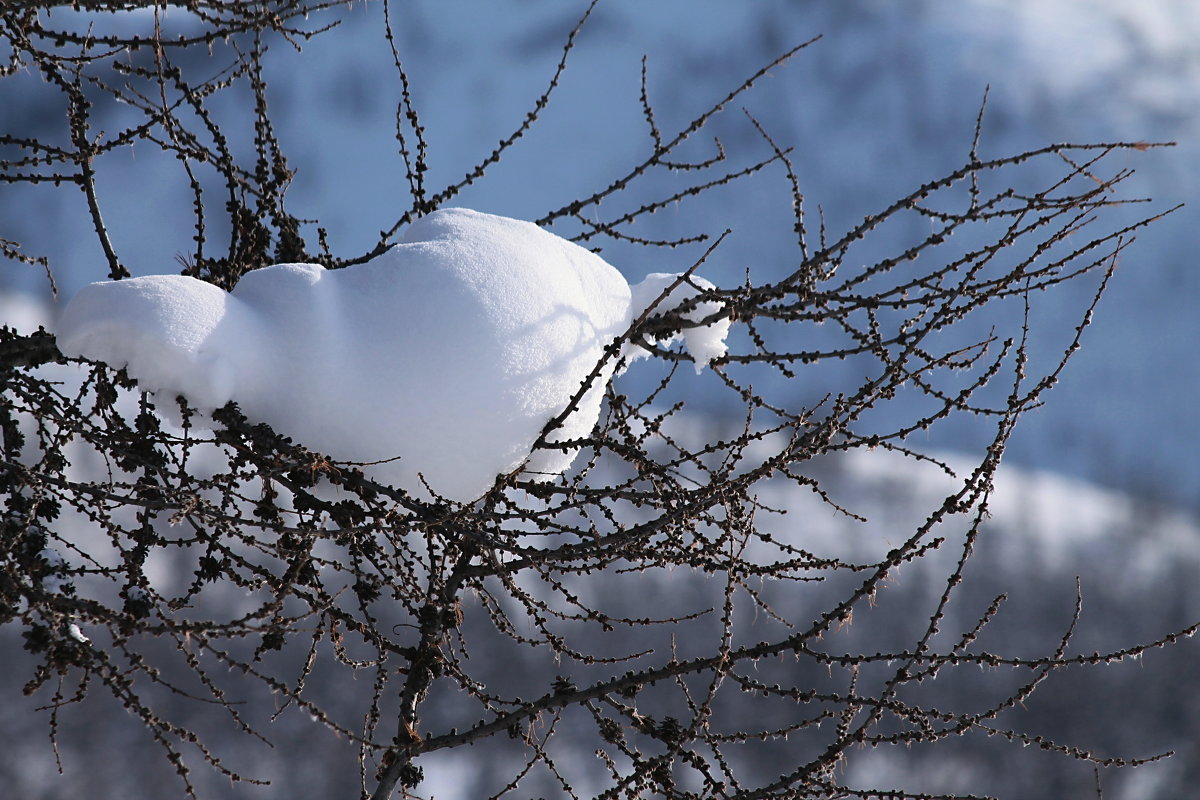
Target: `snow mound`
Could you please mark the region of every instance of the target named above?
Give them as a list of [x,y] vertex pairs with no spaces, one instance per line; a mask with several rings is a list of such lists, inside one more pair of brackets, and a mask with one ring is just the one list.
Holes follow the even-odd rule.
[[[712,283],[698,276],[681,277],[679,273],[651,273],[642,281],[631,288],[631,316],[635,321],[645,312],[664,314],[701,294],[701,290],[711,290],[716,288]],[[724,355],[726,351],[725,341],[732,320],[726,316],[707,324],[688,328],[663,340],[653,341],[654,345],[666,348],[682,337],[685,347],[694,360],[697,375],[713,360]],[[719,301],[701,301],[681,315],[690,322],[699,323],[723,310],[723,306]],[[628,364],[648,355],[649,351],[630,344],[624,351]]]
[[[480,498],[500,476],[522,468],[537,480],[564,472],[576,455],[571,449],[530,451],[548,422],[561,412],[604,356],[604,350],[676,276],[651,276],[656,283],[639,285],[637,302],[623,276],[597,255],[526,222],[460,209],[443,209],[411,223],[400,243],[366,264],[331,271],[315,264],[281,264],[247,273],[231,293],[190,277],[158,275],[85,286],[63,312],[57,332],[60,351],[125,368],[145,391],[182,397],[204,412],[236,400],[245,415],[340,461],[379,462],[366,468],[369,476],[428,498],[429,492],[464,503]],[[557,443],[587,436],[598,418],[603,392],[617,361],[609,357],[577,406],[548,440]],[[689,331],[683,335],[699,366],[724,353],[721,333]],[[697,293],[695,287],[684,284],[657,308],[660,314]],[[711,311],[707,302],[688,313],[700,320]]]

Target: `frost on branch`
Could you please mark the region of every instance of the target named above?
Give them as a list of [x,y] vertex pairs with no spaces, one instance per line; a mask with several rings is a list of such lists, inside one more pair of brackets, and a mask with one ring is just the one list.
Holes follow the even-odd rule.
[[[125,367],[144,389],[172,397],[180,395],[205,412],[235,401],[247,416],[338,460],[379,463],[368,468],[372,477],[425,496],[424,483],[442,497],[467,503],[483,495],[498,477],[524,467],[535,479],[557,474],[569,467],[575,451],[532,449],[547,423],[564,409],[599,363],[602,369],[574,410],[546,439],[549,443],[586,437],[597,420],[604,388],[618,362],[605,349],[674,284],[674,290],[650,310],[660,314],[700,294],[677,275],[653,274],[632,290],[618,271],[591,252],[528,223],[459,208],[433,212],[411,224],[401,242],[368,263],[333,271],[316,264],[281,264],[248,273],[231,293],[188,276],[159,275],[89,285],[67,306],[57,338],[62,352]],[[728,319],[684,331],[685,343],[700,366],[723,354]],[[722,307],[708,300],[682,312],[683,318],[699,323]],[[690,282],[708,290],[712,285],[692,277]]]

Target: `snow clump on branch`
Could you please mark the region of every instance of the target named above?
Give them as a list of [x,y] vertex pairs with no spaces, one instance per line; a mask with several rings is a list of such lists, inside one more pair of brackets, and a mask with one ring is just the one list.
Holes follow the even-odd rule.
[[[462,209],[443,209],[412,222],[399,243],[368,263],[330,271],[316,264],[280,264],[246,273],[231,293],[186,275],[158,275],[86,285],[65,309],[58,327],[58,346],[65,355],[90,358],[127,371],[143,389],[171,399],[178,395],[206,413],[235,400],[246,416],[339,461],[367,463],[366,475],[426,498],[430,492],[463,503],[480,498],[500,476],[522,468],[533,479],[547,479],[569,468],[575,450],[533,449],[547,423],[566,409],[599,364],[599,372],[562,424],[546,437],[549,444],[587,437],[597,421],[604,389],[618,363],[605,349],[648,309],[661,316],[711,286],[697,277],[656,274],[632,288],[617,270],[588,250],[526,222]],[[698,368],[725,353],[726,318],[681,334]],[[683,310],[682,318],[699,323],[721,309],[717,301],[704,301]],[[626,345],[627,359],[646,352]]]

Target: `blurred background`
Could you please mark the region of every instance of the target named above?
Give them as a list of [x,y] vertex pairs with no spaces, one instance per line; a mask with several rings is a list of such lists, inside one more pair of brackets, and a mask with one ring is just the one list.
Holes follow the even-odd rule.
[[[686,150],[699,159],[711,154],[715,134],[737,164],[762,156],[762,141],[740,110],[745,105],[790,155],[812,215],[819,205],[829,231],[839,232],[919,185],[964,163],[978,111],[989,90],[980,153],[991,158],[1054,142],[1173,141],[1176,147],[1117,155],[1115,164],[1137,169],[1124,192],[1154,202],[1121,210],[1131,220],[1200,196],[1200,6],[1185,0],[963,0],[955,4],[926,0],[757,0],[754,4],[700,0],[602,0],[582,33],[551,104],[526,138],[454,204],[529,220],[598,189],[645,157],[649,139],[639,100],[642,55],[660,128],[676,131],[779,53],[817,35],[823,36],[722,114]],[[1200,565],[1200,426],[1194,417],[1200,390],[1200,290],[1195,209],[1188,206],[1143,231],[1125,254],[1083,346],[1043,408],[1026,416],[1006,454],[1009,503],[998,503],[977,581],[979,597],[1009,590],[1026,608],[1011,636],[1054,639],[1036,626],[1084,578],[1089,638],[1102,648],[1155,637],[1200,617],[1194,569]],[[293,215],[322,221],[336,255],[364,253],[410,202],[393,134],[398,88],[377,2],[340,12],[343,27],[294,49],[278,41],[268,79],[275,126],[296,176],[289,195]],[[396,37],[429,142],[430,185],[455,182],[519,124],[553,75],[564,39],[587,4],[557,0],[415,0],[392,4]],[[1200,779],[1200,718],[1195,645],[1187,645],[1050,689],[1031,723],[1109,754],[1138,756],[1175,748],[1178,759],[1105,777],[1104,798],[1189,798]],[[652,237],[734,230],[702,274],[722,286],[785,272],[795,260],[787,182],[774,170],[654,215],[635,230]],[[190,196],[174,161],[139,147],[106,156],[98,186],[115,245],[134,274],[174,272],[191,247]],[[0,721],[0,785],[21,786],[20,797],[67,798],[87,784],[95,796],[177,796],[171,775],[132,758],[113,763],[92,733],[67,738],[63,776],[56,775],[43,720],[30,701]],[[894,755],[864,760],[862,781],[1033,798],[1096,797],[1091,765],[1018,753],[964,751],[956,761]],[[60,303],[107,271],[79,192],[0,184],[0,236],[21,242],[29,255],[49,257]],[[62,103],[35,75],[0,81],[0,131],[64,138]],[[24,329],[53,324],[56,302],[39,267],[0,263],[0,322]],[[835,476],[881,515],[916,513],[931,495],[899,474],[850,466]],[[337,769],[288,769],[289,746],[258,758],[278,784],[263,795],[214,783],[216,796],[334,797]],[[606,245],[604,256],[633,281],[649,272],[685,270],[703,249],[664,251]],[[1055,352],[1095,288],[1086,282],[1038,301],[1048,348]],[[931,435],[929,447],[975,453],[992,432],[960,424]],[[436,797],[473,797],[486,786],[464,779],[437,788]],[[632,208],[658,188],[653,178],[618,201]],[[730,410],[700,395],[693,410],[714,419]],[[3,677],[5,699],[17,696],[25,675]],[[137,753],[136,731],[105,738]],[[922,601],[919,577],[897,591]],[[149,15],[133,14],[117,24],[151,26]],[[17,649],[20,643],[7,631],[0,648]],[[91,730],[107,730],[108,720],[96,715]],[[173,9],[174,25],[192,24]]]

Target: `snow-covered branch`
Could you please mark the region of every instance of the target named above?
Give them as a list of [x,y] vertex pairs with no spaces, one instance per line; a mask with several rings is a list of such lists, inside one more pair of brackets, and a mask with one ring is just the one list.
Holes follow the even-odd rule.
[[[988,523],[1002,454],[1019,418],[1040,405],[1075,350],[1130,238],[1162,215],[1112,222],[1129,171],[1108,161],[1146,149],[1146,143],[1058,144],[986,159],[979,156],[980,122],[965,162],[844,227],[811,229],[792,154],[752,113],[734,116],[751,144],[688,156],[685,144],[809,43],[788,50],[665,134],[645,80],[629,94],[650,128],[644,151],[595,188],[566,203],[551,190],[537,223],[449,206],[529,139],[561,82],[594,4],[579,6],[544,94],[496,149],[439,191],[434,184],[438,131],[419,115],[418,81],[407,65],[401,5],[365,8],[393,67],[398,186],[409,195],[357,254],[292,208],[287,193],[297,169],[273,118],[273,52],[339,33],[340,2],[187,3],[9,3],[0,8],[0,39],[13,55],[0,87],[33,69],[64,113],[55,137],[21,129],[0,136],[0,183],[83,188],[82,236],[95,237],[104,261],[64,311],[54,335],[0,329],[0,625],[19,632],[28,692],[45,698],[55,740],[63,718],[107,692],[163,752],[191,796],[197,763],[240,782],[254,769],[185,707],[212,711],[246,743],[270,741],[290,709],[338,738],[321,740],[359,776],[361,797],[421,796],[425,770],[447,770],[444,752],[466,747],[502,772],[494,797],[540,793],[617,798],[881,796],[929,800],[932,794],[851,782],[844,767],[868,748],[940,747],[964,734],[1003,739],[1102,766],[1143,763],[1159,753],[1113,756],[1027,732],[1011,716],[1055,671],[1131,658],[1194,633],[1194,626],[1086,657],[1069,653],[1082,608],[1073,598],[1043,655],[978,649],[1005,601],[959,608],[968,562]],[[110,158],[130,145],[170,159],[179,196],[192,203],[191,229],[178,230],[183,274],[125,276],[134,263],[107,227],[123,207],[105,193]],[[750,264],[736,236],[700,227],[685,235],[654,228],[654,213],[773,175],[795,252],[786,264]],[[878,519],[838,483],[840,466],[859,456],[935,485],[919,519]],[[870,625],[898,573],[948,557],[919,618]],[[939,455],[926,438],[952,423],[985,431],[986,444],[966,466]],[[1038,328],[1035,307],[1048,294],[1077,311],[1065,338]],[[828,518],[878,535],[853,548],[812,534]],[[987,702],[959,702],[928,688],[970,681]],[[1005,676],[976,685],[980,666]]]

